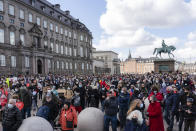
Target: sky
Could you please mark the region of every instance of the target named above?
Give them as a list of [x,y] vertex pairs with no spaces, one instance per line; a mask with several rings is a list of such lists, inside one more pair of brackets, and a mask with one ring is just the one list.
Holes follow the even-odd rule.
[[[127,58],[130,50],[132,57],[142,57],[146,58],[155,56],[153,54],[154,48],[159,48],[163,39],[167,45],[173,45],[177,47],[176,51],[174,51],[175,59],[181,61],[191,62],[195,62],[196,58],[196,0],[57,0],[48,0],[53,4],[60,4],[62,10],[70,10],[72,16],[79,19],[90,29],[93,34],[93,46],[97,48],[97,50],[112,50],[118,53],[121,60]],[[163,57],[167,58],[167,55],[163,55]]]

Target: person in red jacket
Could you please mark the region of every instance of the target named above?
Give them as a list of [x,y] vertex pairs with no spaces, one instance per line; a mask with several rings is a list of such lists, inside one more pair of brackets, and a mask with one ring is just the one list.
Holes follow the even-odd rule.
[[163,101],[163,95],[159,92],[157,87],[155,85],[154,87],[153,85],[152,90],[148,98],[150,101],[150,97],[153,95],[155,95],[158,102],[162,103]]
[[159,102],[157,102],[156,98],[153,94],[150,98],[150,104],[147,111],[147,116],[149,116],[149,123],[150,131],[164,131],[164,127],[162,113],[161,106]]
[[13,95],[13,97],[12,98],[16,100],[16,104],[15,104],[17,108],[18,108],[21,112],[24,106],[24,103],[21,101],[20,100],[18,95]]
[[59,123],[61,126],[62,131],[72,131],[74,130],[74,126],[77,126],[77,115],[76,111],[74,107],[72,107],[70,102],[65,102],[64,106],[61,111],[59,121]]
[[6,95],[2,94],[0,97],[0,101],[1,109],[3,110],[7,103],[7,99]]

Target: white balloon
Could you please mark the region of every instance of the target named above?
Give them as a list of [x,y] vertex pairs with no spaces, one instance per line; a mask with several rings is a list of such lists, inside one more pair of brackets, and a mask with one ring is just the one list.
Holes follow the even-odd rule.
[[103,131],[104,129],[104,114],[101,110],[96,108],[91,107],[89,108],[84,109],[79,115],[78,118],[78,131]]
[[41,117],[33,116],[35,117],[30,117],[24,120],[23,121],[23,122],[19,129],[17,130],[20,131],[53,131],[53,129],[51,125],[48,121]]

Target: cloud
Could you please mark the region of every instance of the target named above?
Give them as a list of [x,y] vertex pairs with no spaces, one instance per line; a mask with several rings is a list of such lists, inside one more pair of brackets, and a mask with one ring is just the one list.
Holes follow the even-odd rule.
[[[181,42],[180,38],[175,36],[168,38],[158,36],[147,31],[146,28],[153,29],[163,29],[178,27],[188,24],[196,20],[196,4],[196,0],[193,0],[189,2],[185,2],[184,0],[106,0],[107,4],[106,8],[106,12],[100,17],[100,26],[102,27],[103,31],[99,44],[94,47],[101,49],[107,50],[116,49],[122,49],[131,48],[134,57],[140,56],[144,57],[148,57],[152,56],[152,53],[155,47],[161,46],[162,39],[166,39],[166,44],[171,44],[179,46],[178,42]],[[174,53],[182,56],[183,50],[192,52],[193,48],[187,48],[189,47],[184,48],[186,44],[191,44],[194,38],[196,40],[196,33],[189,34],[187,40],[191,41],[180,45],[180,49]],[[127,56],[129,52],[119,52],[121,58],[122,57]],[[188,52],[185,56],[189,56]]]
[[187,36],[187,40],[183,46],[181,48],[177,50],[175,54],[177,55],[175,56],[183,56],[183,58],[188,59],[188,61],[191,59],[195,61],[196,61],[196,48],[195,50],[196,44],[196,31],[192,32],[190,32]]

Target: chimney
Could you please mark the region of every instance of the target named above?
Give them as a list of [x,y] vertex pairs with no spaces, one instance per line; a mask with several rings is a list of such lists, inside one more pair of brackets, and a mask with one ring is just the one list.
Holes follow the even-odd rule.
[[60,4],[55,4],[55,8],[56,8],[60,9]]
[[70,11],[68,10],[65,11],[66,15],[70,15]]

